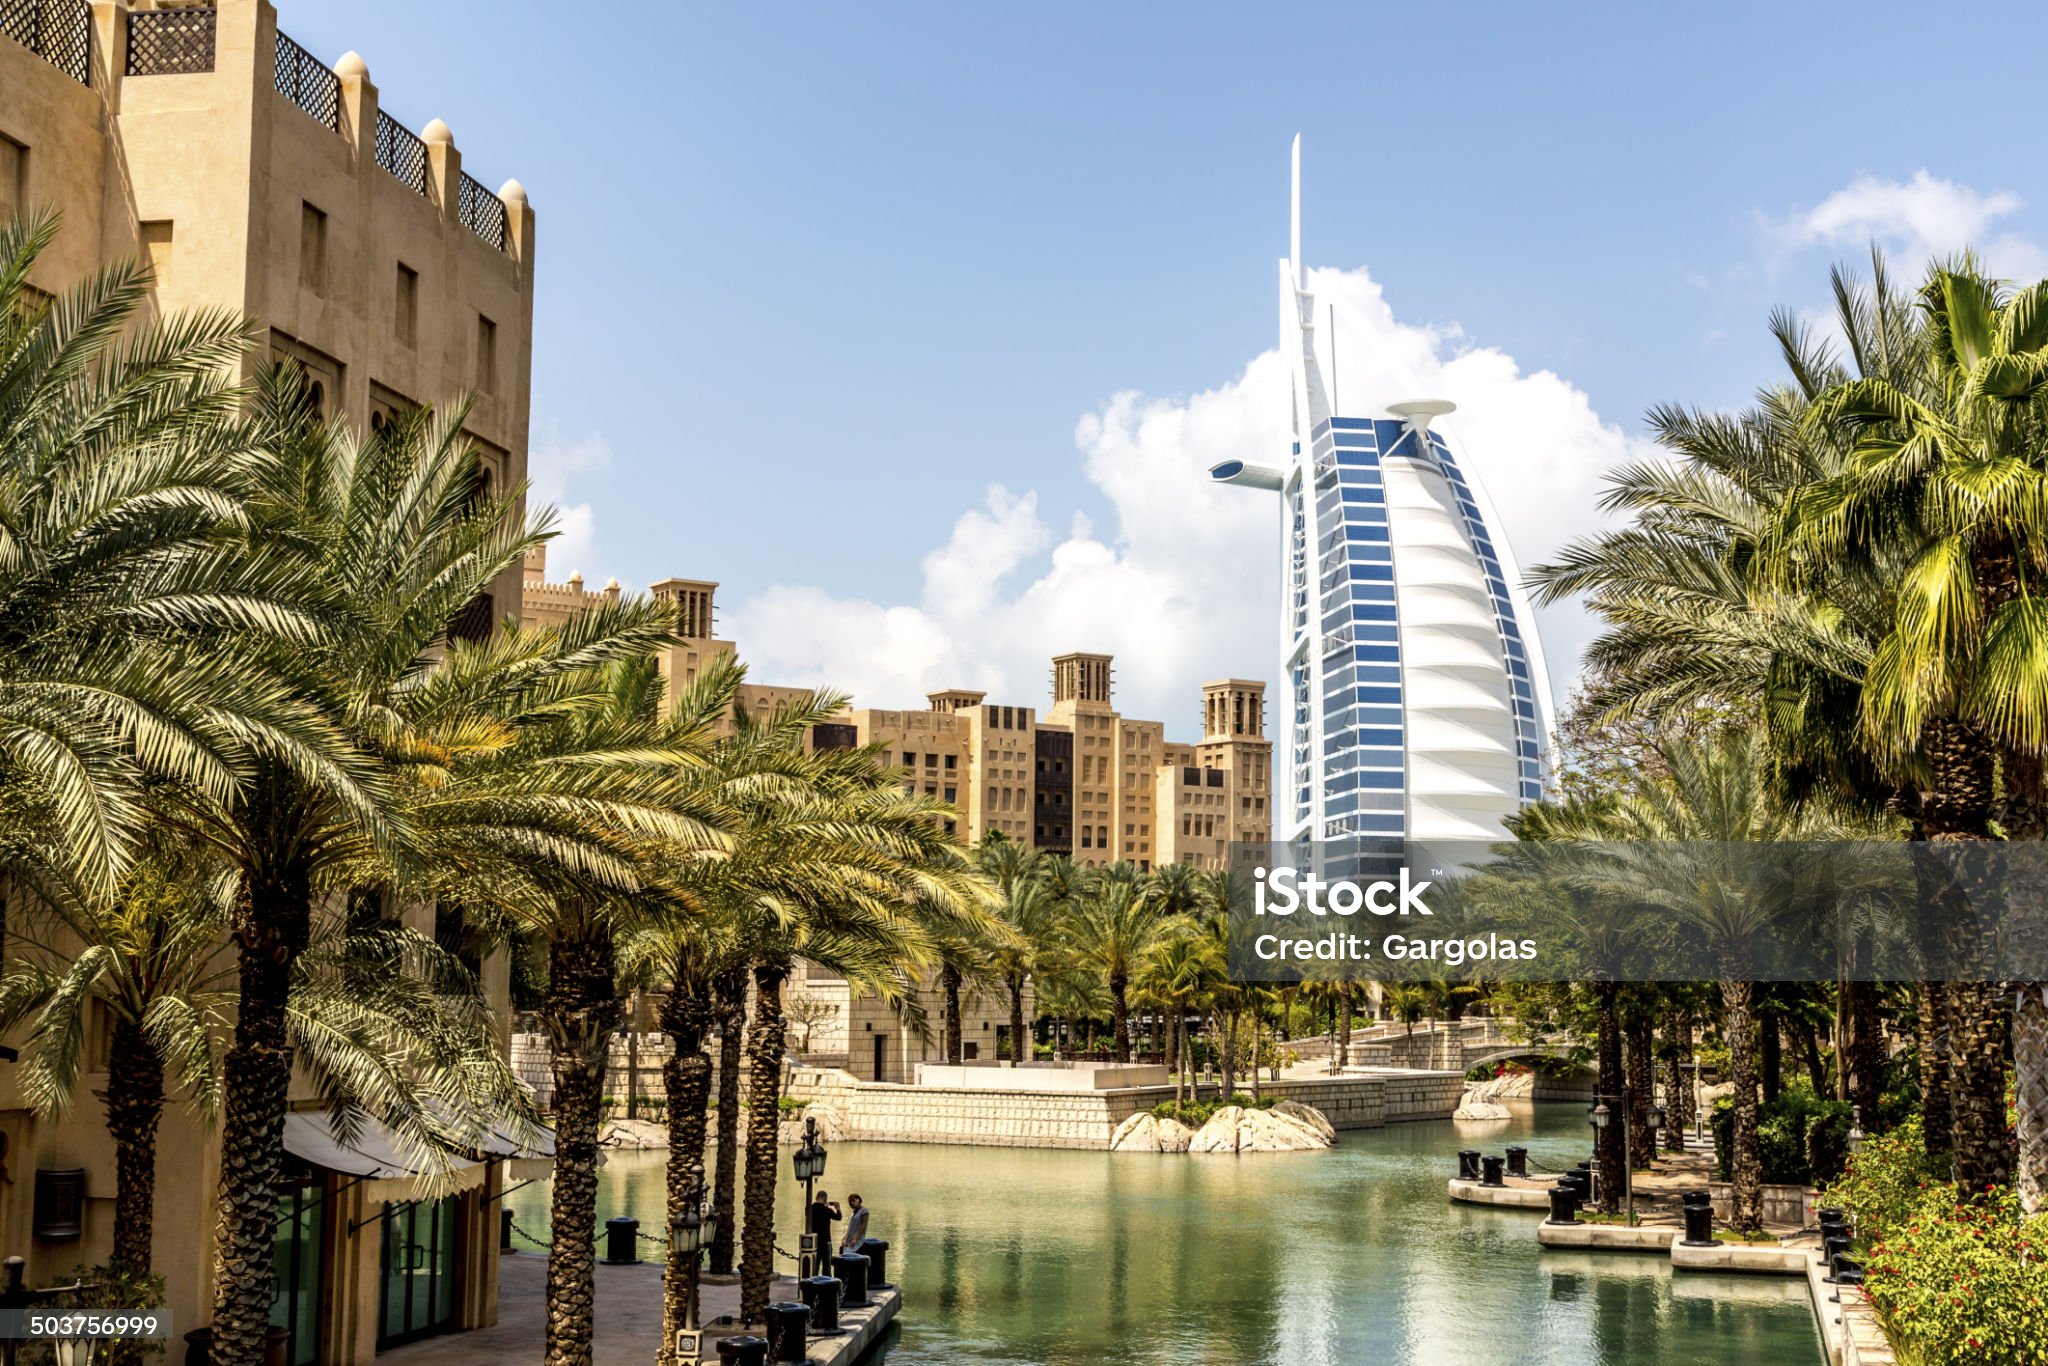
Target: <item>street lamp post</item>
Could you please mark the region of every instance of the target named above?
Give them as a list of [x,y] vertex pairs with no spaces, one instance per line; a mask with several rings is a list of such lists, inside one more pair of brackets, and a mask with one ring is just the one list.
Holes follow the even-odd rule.
[[803,1277],[818,1274],[821,1268],[824,1250],[818,1247],[816,1237],[811,1231],[811,1207],[815,1180],[825,1171],[826,1150],[818,1138],[815,1116],[806,1116],[804,1142],[792,1156],[794,1175],[804,1183],[803,1232],[800,1236],[801,1263],[800,1270]]
[[1680,1070],[1691,1073],[1692,1079],[1693,1105],[1695,1116],[1695,1138],[1696,1146],[1704,1144],[1704,1109],[1701,1100],[1700,1078],[1701,1072],[1701,1064],[1697,1059],[1679,1063]]
[[[1633,1225],[1632,1154],[1630,1150],[1629,1126],[1624,1112],[1621,1134],[1623,1150],[1622,1180],[1625,1209],[1625,1219],[1628,1224]],[[1604,1131],[1615,1118],[1604,1097],[1599,1099],[1590,1116],[1597,1133]],[[1624,1091],[1617,1099],[1621,1102],[1625,1113],[1629,1094]]]
[[1847,1150],[1851,1156],[1855,1155],[1863,1145],[1866,1137],[1861,1125],[1861,1112],[1860,1105],[1854,1105],[1852,1109],[1852,1123],[1845,1140]]
[[[701,1170],[693,1170],[684,1197],[683,1208],[672,1224],[673,1245],[685,1255],[685,1291],[682,1329],[684,1337],[679,1337],[676,1354],[681,1361],[700,1359],[698,1310],[700,1259],[706,1244],[706,1230],[715,1224],[716,1213],[705,1204],[706,1193]],[[689,1341],[689,1350],[686,1354],[684,1336]]]

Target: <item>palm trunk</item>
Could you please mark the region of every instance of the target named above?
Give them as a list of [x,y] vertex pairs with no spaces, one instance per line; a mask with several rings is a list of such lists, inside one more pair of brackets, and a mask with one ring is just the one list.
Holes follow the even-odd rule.
[[741,1318],[749,1325],[764,1320],[774,1268],[774,1210],[779,1163],[777,1143],[785,1032],[780,991],[789,968],[783,962],[764,962],[754,965],[755,1007],[747,1038],[748,1119],[746,1140],[745,1211],[741,1265]]
[[551,943],[549,985],[539,1017],[549,1040],[555,1086],[555,1159],[551,1208],[552,1243],[547,1266],[544,1366],[591,1366],[594,1319],[594,1275],[597,1221],[596,1199],[603,1097],[611,1040],[623,1021],[623,1004],[617,988],[613,943],[609,929],[594,920],[560,928]]
[[1235,1049],[1237,1018],[1235,1012],[1229,1012],[1225,1015],[1221,1041],[1219,1045],[1219,1071],[1221,1083],[1220,1098],[1227,1105],[1235,1095]]
[[1762,1172],[1758,1131],[1759,1114],[1754,1001],[1755,983],[1731,978],[1722,980],[1726,1035],[1731,1058],[1734,1118],[1730,1172],[1732,1196],[1731,1224],[1739,1231],[1750,1233],[1761,1231]]
[[941,970],[945,1017],[943,1043],[945,1061],[953,1066],[963,1063],[962,1048],[961,998],[962,974],[953,963],[943,963]]
[[1761,1073],[1760,1080],[1763,1103],[1769,1104],[1777,1100],[1782,1091],[1783,1077],[1782,1037],[1779,1014],[1774,1008],[1760,1011],[1758,1021],[1760,1064]]
[[1007,979],[1010,1001],[1010,1041],[1011,1065],[1015,1067],[1032,1060],[1033,1045],[1025,1030],[1023,1007],[1023,994],[1024,978],[1022,973],[1011,973]]
[[277,1187],[283,1171],[283,1131],[291,1074],[287,1016],[292,965],[310,938],[311,908],[309,879],[302,868],[291,866],[243,874],[233,925],[238,950],[238,1011],[232,1044],[224,1060],[220,1182],[215,1235],[211,1362],[218,1366],[262,1366],[274,1285],[273,1248],[278,1212]]
[[1684,1152],[1686,1131],[1694,1123],[1696,1097],[1691,1073],[1682,1065],[1693,1061],[1693,1030],[1689,1014],[1683,1010],[1673,1011],[1667,1023],[1668,1044],[1671,1058],[1666,1091],[1667,1119],[1667,1149],[1673,1152]]
[[[672,1048],[664,1069],[669,1149],[666,1165],[666,1211],[671,1229],[687,1208],[691,1198],[702,1186],[712,1068],[703,1046],[715,1011],[706,991],[678,964],[674,985],[665,999],[661,1023]],[[666,1257],[663,1284],[663,1330],[656,1366],[672,1366],[676,1333],[685,1326],[691,1262],[702,1254],[684,1255],[677,1240],[671,1240]]]
[[[107,1126],[116,1150],[116,1191],[112,1251],[108,1263],[114,1290],[122,1303],[142,1308],[141,1291],[151,1274],[157,1133],[164,1100],[163,1061],[138,1022],[122,1018],[114,1025],[108,1065]],[[110,1358],[114,1366],[135,1366],[143,1359],[139,1343],[126,1339],[115,1343]]]
[[1128,1002],[1127,997],[1128,977],[1119,973],[1111,973],[1108,983],[1112,1001],[1113,1045],[1115,1062],[1128,1063],[1131,1057]]
[[1951,1081],[1948,1053],[1948,1013],[1946,984],[1935,979],[1916,983],[1917,1009],[1916,1040],[1919,1064],[1920,1107],[1925,1149],[1937,1172],[1946,1169],[1952,1160],[1952,1132]]
[[1174,1102],[1177,1109],[1182,1105],[1184,1093],[1183,1078],[1183,1060],[1185,1056],[1185,1012],[1181,1006],[1175,1005],[1173,1018],[1169,1025],[1169,1065],[1174,1081]]
[[1878,995],[1875,983],[1859,981],[1848,984],[1850,1041],[1847,1098],[1861,1108],[1862,1122],[1866,1130],[1878,1127],[1884,1079],[1886,1048],[1878,1006]]
[[744,966],[720,972],[714,981],[714,1004],[720,1043],[718,1065],[718,1117],[716,1127],[712,1198],[715,1208],[713,1238],[708,1254],[709,1270],[716,1275],[731,1275],[736,1261],[738,1138],[741,1123],[742,1028],[744,1024],[747,971]]
[[1354,998],[1351,985],[1346,982],[1341,991],[1341,1017],[1340,1048],[1338,1069],[1348,1065],[1354,1022]]
[[1597,1027],[1596,1054],[1597,1065],[1596,1104],[1608,1104],[1610,1122],[1596,1130],[1595,1157],[1599,1172],[1598,1201],[1601,1211],[1614,1214],[1620,1210],[1625,1158],[1623,1151],[1626,1116],[1620,1100],[1625,1086],[1618,1004],[1618,987],[1613,981],[1599,980],[1594,983]]
[[1651,1111],[1654,1101],[1655,1077],[1653,1051],[1654,1045],[1652,1021],[1647,1007],[1639,1006],[1630,1011],[1626,1031],[1626,1052],[1629,1140],[1633,1154],[1647,1165],[1656,1155],[1655,1130],[1651,1122]]
[[[1987,980],[1991,965],[1986,938],[2004,894],[1981,858],[1952,849],[1936,867],[1938,904],[1940,922],[1948,936],[1949,981],[1946,988],[1953,1179],[1973,1194],[2010,1179],[2010,1159],[2004,1115],[2004,1064],[2008,1025],[2004,1001]],[[1920,832],[1931,843],[1965,846],[1989,839],[1996,775],[1992,748],[1975,728],[1950,720],[1931,722],[1921,737],[1930,775],[1930,789],[1921,795]]]
[[2018,991],[2014,1016],[2014,1047],[2017,1093],[2019,1154],[2016,1179],[2023,1206],[2029,1215],[2048,1207],[2048,984],[2027,982]]
[[1802,1015],[1789,1021],[1815,1096],[1825,1096],[1828,1091],[1828,1075],[1815,1025],[1811,1020]]

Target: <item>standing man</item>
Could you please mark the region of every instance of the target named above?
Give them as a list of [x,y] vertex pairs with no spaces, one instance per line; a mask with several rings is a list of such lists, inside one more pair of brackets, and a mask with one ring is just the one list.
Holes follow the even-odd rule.
[[859,1253],[861,1244],[867,1239],[868,1213],[860,1195],[852,1194],[847,1198],[850,1210],[847,1216],[847,1227],[841,1241],[840,1252],[845,1253]]
[[819,1190],[807,1212],[808,1226],[812,1239],[815,1262],[809,1274],[824,1274],[833,1244],[830,1228],[831,1223],[841,1219],[842,1213],[838,1203],[830,1201],[826,1191]]

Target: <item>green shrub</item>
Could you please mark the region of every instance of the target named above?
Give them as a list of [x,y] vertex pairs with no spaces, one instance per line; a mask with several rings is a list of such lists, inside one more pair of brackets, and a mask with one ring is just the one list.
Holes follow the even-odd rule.
[[782,1114],[788,1115],[801,1113],[811,1103],[807,1100],[787,1095],[778,1096],[777,1107]]
[[[1809,1088],[1787,1089],[1759,1110],[1758,1139],[1763,1182],[1777,1184],[1810,1184],[1827,1182],[1839,1174],[1847,1154],[1846,1141],[1852,1110],[1847,1103],[1819,1098]],[[1731,1181],[1734,1109],[1731,1097],[1716,1100],[1709,1119],[1714,1141],[1717,1180]]]
[[1237,1092],[1227,1102],[1219,1098],[1185,1101],[1178,1103],[1171,1101],[1162,1102],[1152,1108],[1151,1113],[1162,1119],[1174,1119],[1192,1128],[1198,1128],[1228,1104],[1247,1109],[1269,1110],[1278,1103],[1278,1097],[1263,1097],[1255,1099],[1247,1093]]
[[1887,1133],[1872,1137],[1847,1162],[1842,1177],[1825,1188],[1825,1203],[1842,1207],[1852,1220],[1868,1276],[1864,1287],[1903,1363],[1914,1366],[2041,1366],[2048,1361],[2048,1263],[2039,1254],[2048,1244],[2048,1214],[2025,1218],[2011,1189],[1998,1187],[1978,1201],[1963,1204],[1958,1187],[1936,1176],[1927,1158],[1917,1115]]

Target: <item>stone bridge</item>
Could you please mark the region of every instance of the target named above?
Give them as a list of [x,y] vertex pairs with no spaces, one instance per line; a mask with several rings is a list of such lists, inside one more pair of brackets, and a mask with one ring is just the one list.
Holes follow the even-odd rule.
[[[1532,1039],[1523,1038],[1514,1020],[1495,1017],[1470,1017],[1457,1021],[1424,1021],[1412,1027],[1399,1023],[1383,1023],[1352,1030],[1347,1065],[1357,1066],[1466,1071],[1478,1066],[1513,1059],[1566,1058],[1571,1052],[1572,1040],[1559,1037]],[[1286,1045],[1303,1058],[1329,1058],[1336,1045],[1328,1035],[1291,1041]]]

